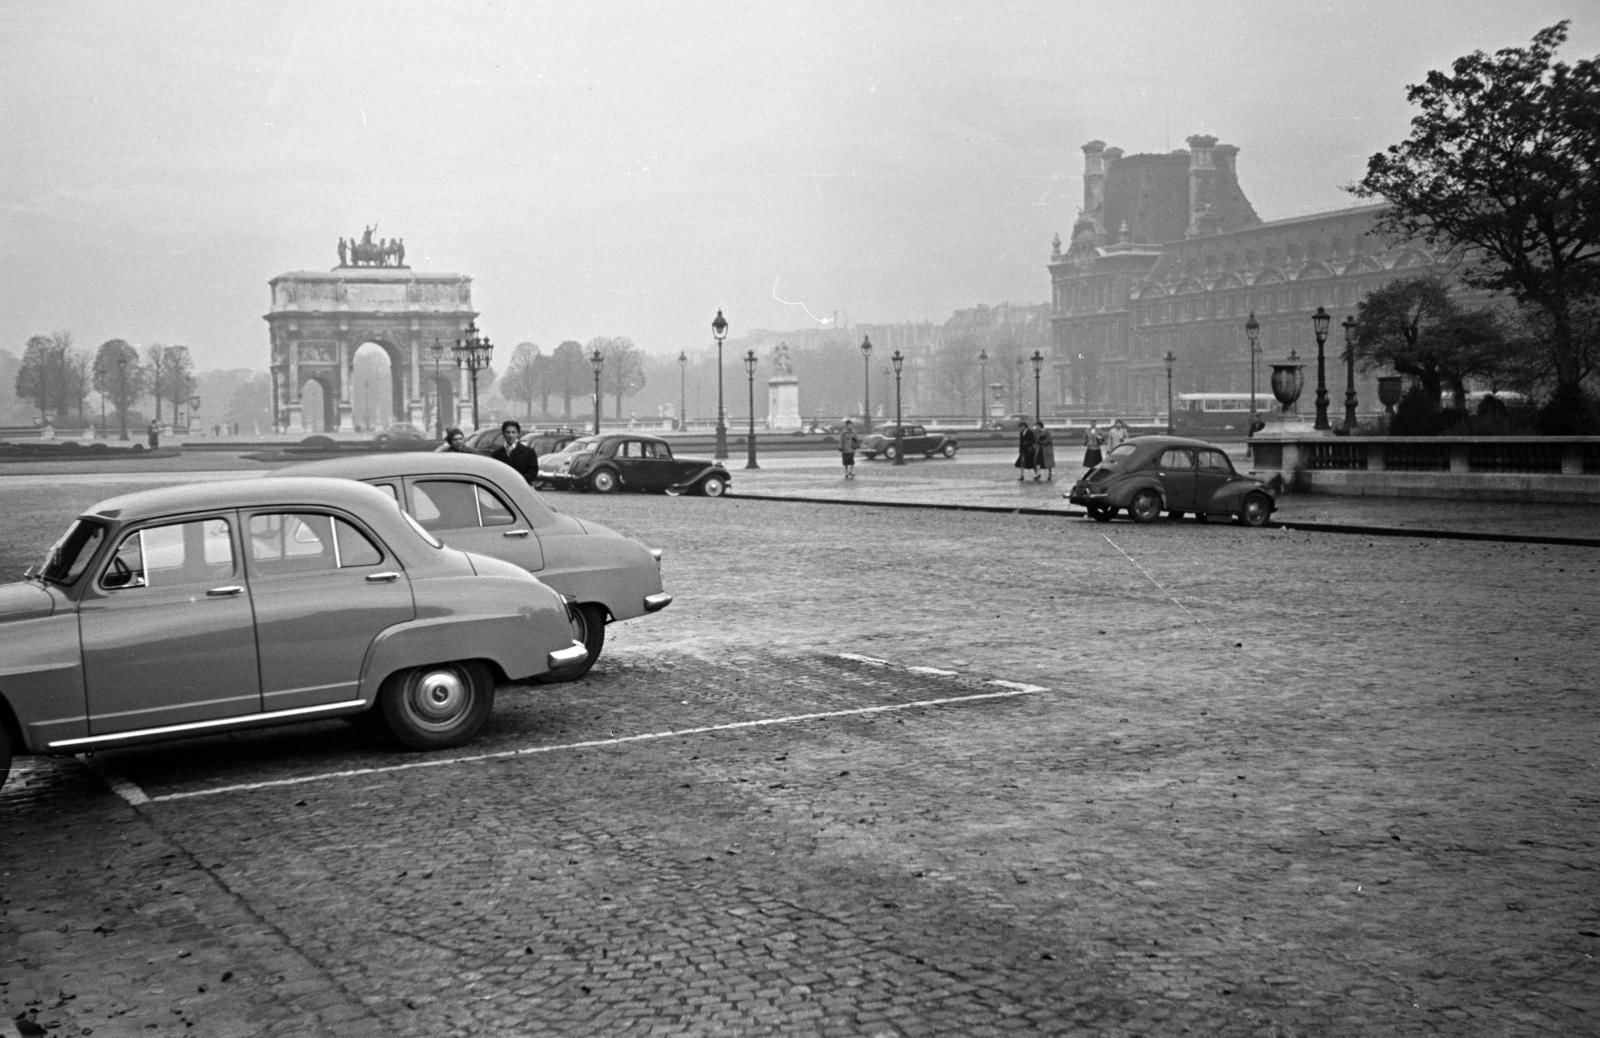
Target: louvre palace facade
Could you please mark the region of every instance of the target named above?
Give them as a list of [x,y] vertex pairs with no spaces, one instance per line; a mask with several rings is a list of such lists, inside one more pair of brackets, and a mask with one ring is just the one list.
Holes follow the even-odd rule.
[[[1235,172],[1238,149],[1209,136],[1190,136],[1187,150],[1127,156],[1097,140],[1084,145],[1084,202],[1065,248],[1057,235],[1050,258],[1052,365],[1058,402],[1074,410],[1147,416],[1166,410],[1168,352],[1173,355],[1172,392],[1248,392],[1251,387],[1251,354],[1243,325],[1252,311],[1260,324],[1256,389],[1269,394],[1270,365],[1295,351],[1306,365],[1302,412],[1315,388],[1317,350],[1310,317],[1319,304],[1328,310],[1333,322],[1326,346],[1329,399],[1342,401],[1345,383],[1341,322],[1367,293],[1398,278],[1444,271],[1442,259],[1427,249],[1373,232],[1382,205],[1366,205],[1276,221],[1261,221],[1241,189]],[[1358,374],[1356,387],[1362,412],[1377,411],[1376,373]]]

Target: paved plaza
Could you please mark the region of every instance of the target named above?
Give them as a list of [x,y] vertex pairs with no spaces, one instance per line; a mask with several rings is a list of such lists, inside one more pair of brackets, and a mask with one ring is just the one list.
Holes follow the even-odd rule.
[[[336,722],[16,766],[0,805],[0,1011],[50,1035],[987,1035],[1566,1035],[1592,1032],[1600,1006],[1600,789],[1593,619],[1600,555],[1594,547],[1394,535],[1402,522],[1513,527],[1591,538],[1588,512],[1391,508],[1382,536],[1185,522],[1097,524],[1071,515],[1049,485],[1018,487],[998,458],[869,467],[846,490],[825,465],[781,462],[736,477],[724,500],[552,495],[553,504],[664,548],[669,610],[610,628],[606,655],[583,682],[501,690],[490,729],[472,746],[438,755],[399,754]],[[1010,511],[907,507],[924,482],[953,503],[1009,493]],[[122,488],[99,474],[67,493],[93,501]],[[52,531],[9,531],[6,550]],[[29,478],[1,472],[0,498]]]

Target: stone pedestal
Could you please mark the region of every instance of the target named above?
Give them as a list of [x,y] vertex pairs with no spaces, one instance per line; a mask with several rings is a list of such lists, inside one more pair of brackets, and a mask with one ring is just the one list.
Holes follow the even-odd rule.
[[798,399],[798,377],[790,375],[779,375],[768,378],[768,429],[775,432],[798,432],[802,427]]
[[301,405],[298,401],[283,405],[284,419],[284,431],[291,434],[304,434],[305,428],[303,421]]

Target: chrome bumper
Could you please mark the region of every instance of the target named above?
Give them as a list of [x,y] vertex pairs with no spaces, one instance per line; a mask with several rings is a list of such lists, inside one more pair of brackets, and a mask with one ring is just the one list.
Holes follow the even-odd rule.
[[567,648],[551,651],[548,657],[548,668],[554,670],[578,664],[584,661],[587,657],[587,651],[583,643],[575,640]]
[[667,607],[673,600],[673,595],[664,592],[645,596],[644,601],[644,608],[646,613],[652,613]]

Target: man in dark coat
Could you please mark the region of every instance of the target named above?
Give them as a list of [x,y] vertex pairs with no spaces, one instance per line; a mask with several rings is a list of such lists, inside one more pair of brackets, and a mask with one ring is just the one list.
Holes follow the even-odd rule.
[[501,426],[501,436],[502,442],[493,449],[491,457],[508,465],[517,471],[531,485],[537,479],[538,467],[538,460],[536,452],[533,448],[520,442],[521,431],[519,423],[513,420],[505,420]]

